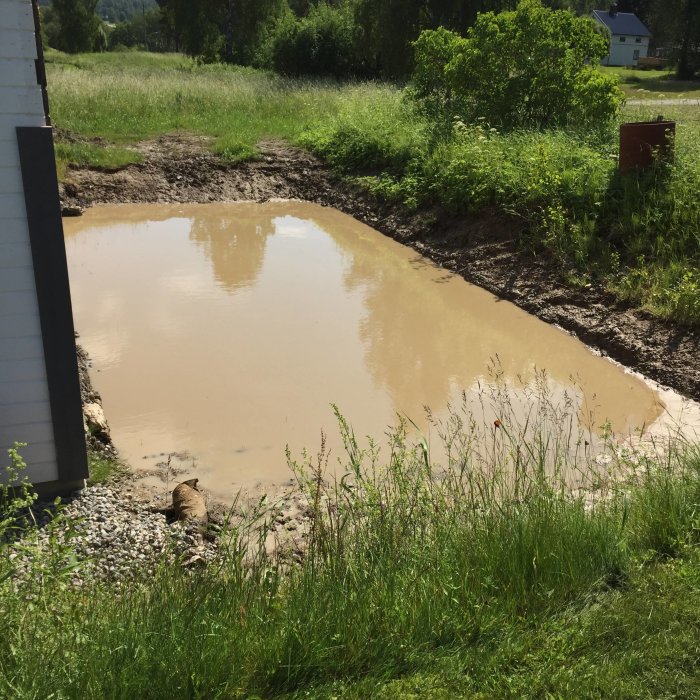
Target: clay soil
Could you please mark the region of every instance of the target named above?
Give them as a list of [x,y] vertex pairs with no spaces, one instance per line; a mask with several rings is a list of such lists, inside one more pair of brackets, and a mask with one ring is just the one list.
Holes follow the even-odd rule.
[[227,164],[210,152],[204,139],[188,136],[167,136],[138,145],[144,161],[117,171],[70,169],[60,190],[65,214],[78,213],[82,209],[98,203],[257,201],[272,199],[301,199],[336,208],[406,245],[502,299],[507,299],[547,322],[562,327],[599,352],[688,397],[700,401],[700,331],[665,321],[620,302],[599,287],[575,288],[566,283],[563,270],[546,256],[536,257],[521,246],[523,224],[515,218],[488,211],[477,217],[455,218],[439,210],[408,212],[404,208],[381,203],[333,172],[309,153],[278,142],[260,143],[262,157],[257,161],[239,164]]

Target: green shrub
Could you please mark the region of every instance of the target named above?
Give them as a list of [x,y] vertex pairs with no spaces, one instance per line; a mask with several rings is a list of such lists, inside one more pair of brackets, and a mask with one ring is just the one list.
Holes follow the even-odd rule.
[[322,2],[311,7],[307,16],[297,20],[293,15],[288,16],[280,23],[273,41],[272,52],[272,66],[280,73],[290,75],[318,75],[339,77],[347,77],[361,73],[361,66],[355,46],[355,35],[356,29],[351,6],[346,2],[335,6]]
[[479,14],[475,23],[462,38],[443,29],[423,32],[415,43],[417,67],[412,95],[431,117],[440,114],[449,121],[457,115],[468,121],[482,116],[489,124],[501,127],[550,127],[566,125],[589,125],[609,121],[619,110],[622,95],[613,77],[603,75],[594,67],[607,52],[607,42],[595,28],[592,20],[578,17],[567,11],[552,11],[543,7],[539,0],[523,0],[513,12]]

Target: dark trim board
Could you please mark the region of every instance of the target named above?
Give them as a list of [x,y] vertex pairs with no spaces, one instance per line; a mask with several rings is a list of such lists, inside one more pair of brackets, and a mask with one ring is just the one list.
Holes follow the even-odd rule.
[[51,126],[16,128],[40,319],[58,468],[58,479],[74,490],[75,481],[88,478],[88,471],[71,301]]
[[32,485],[34,490],[40,499],[45,500],[52,500],[57,496],[65,497],[75,493],[85,488],[85,479],[80,479],[72,482],[66,481],[59,481],[45,482]]

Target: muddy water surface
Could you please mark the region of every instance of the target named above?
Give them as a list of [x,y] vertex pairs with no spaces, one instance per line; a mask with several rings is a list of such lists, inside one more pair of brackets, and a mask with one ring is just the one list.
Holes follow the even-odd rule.
[[225,498],[239,488],[284,481],[290,477],[283,450],[319,449],[321,429],[328,433],[333,456],[340,454],[331,403],[337,404],[359,434],[381,437],[398,412],[409,416],[430,436],[423,408],[429,405],[437,416],[464,391],[474,396],[490,382],[495,362],[505,384],[517,387],[532,380],[537,370],[546,370],[554,397],[569,396],[582,420],[594,427],[607,419],[616,431],[629,432],[656,419],[664,408],[657,394],[641,380],[591,352],[577,340],[435,266],[412,251],[335,210],[297,201],[262,204],[126,205],[94,207],[81,218],[64,220],[76,329],[93,362],[93,382],[101,393],[116,445],[135,467],[153,468],[167,453],[187,453],[193,470],[214,493]]

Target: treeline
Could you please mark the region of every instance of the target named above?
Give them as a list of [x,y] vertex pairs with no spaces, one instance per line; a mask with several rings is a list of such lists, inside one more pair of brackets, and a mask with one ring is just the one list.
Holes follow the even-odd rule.
[[[96,18],[98,0],[54,0],[44,12],[45,39],[50,45],[65,51],[104,50],[137,47],[152,51],[181,51],[203,62],[225,62],[272,69],[287,75],[324,75],[338,77],[377,77],[400,79],[410,75],[414,67],[414,43],[422,31],[442,27],[463,34],[473,25],[479,13],[513,10],[518,0],[197,0],[157,0],[158,6],[136,14],[128,21],[109,27]],[[696,0],[619,0],[618,11],[636,13],[651,30],[656,44],[666,47],[679,63],[679,77],[691,77],[700,67],[700,2]],[[553,9],[567,9],[578,15],[588,15],[596,6],[608,8],[605,0],[543,0],[542,4]]]
[[[490,11],[497,12],[515,9],[518,0],[206,0],[196,3],[186,0],[158,0],[166,22],[183,51],[203,61],[221,61],[272,68],[284,74],[400,78],[410,75],[414,60],[412,44],[423,30],[441,27],[462,33],[472,26],[478,14]],[[544,0],[544,5],[557,9],[569,9],[578,14],[588,14],[595,0]]]
[[127,22],[133,18],[155,8],[157,5],[156,0],[99,0],[96,9],[97,15],[106,21],[113,23],[122,23]]

